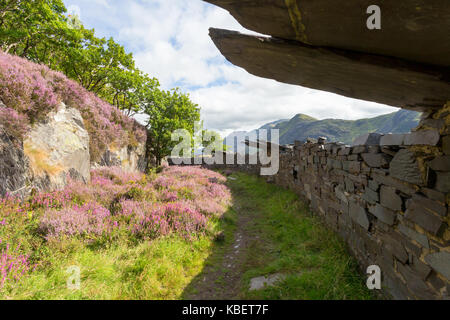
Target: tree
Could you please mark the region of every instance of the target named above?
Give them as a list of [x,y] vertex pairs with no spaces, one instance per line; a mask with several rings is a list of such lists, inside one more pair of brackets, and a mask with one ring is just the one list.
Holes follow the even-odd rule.
[[146,104],[144,109],[149,118],[147,122],[148,137],[147,148],[148,154],[154,157],[157,165],[161,165],[162,159],[169,155],[178,142],[172,140],[172,133],[178,129],[184,129],[188,131],[192,138],[192,145],[195,131],[195,123],[200,120],[200,108],[190,100],[189,95],[183,93],[177,88],[169,91],[154,90],[147,98]]
[[36,62],[45,63],[50,65],[50,61],[60,52],[60,48],[73,41],[78,42],[80,34],[78,30],[69,27],[65,13],[67,11],[62,0],[32,0],[28,1],[18,0],[0,0],[0,46],[3,51],[23,57]]
[[146,99],[151,98],[153,91],[158,89],[159,83],[156,78],[151,78],[147,75],[136,69],[128,71],[124,70],[112,73],[109,78],[108,84],[105,87],[101,94],[108,102],[122,110],[127,116],[132,116],[143,112],[143,106],[145,103]]

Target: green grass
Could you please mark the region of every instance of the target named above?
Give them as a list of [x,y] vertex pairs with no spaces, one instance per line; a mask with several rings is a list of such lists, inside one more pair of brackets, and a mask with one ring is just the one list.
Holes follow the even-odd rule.
[[[243,276],[243,288],[241,298],[248,299],[370,299],[374,297],[365,285],[365,280],[359,271],[355,259],[349,255],[346,245],[331,231],[325,227],[303,204],[294,193],[266,183],[260,178],[237,173],[237,180],[230,182],[234,197],[239,197],[247,210],[255,212],[259,215],[249,226],[258,236],[260,241],[254,241],[248,251],[248,257],[246,263],[246,271]],[[251,278],[274,273],[281,273],[289,276],[276,286],[252,292],[248,291]]]
[[[34,272],[13,290],[0,298],[6,299],[10,298],[17,299],[177,299],[185,287],[197,273],[201,271],[203,262],[210,253],[211,241],[205,236],[196,241],[190,242],[178,237],[166,238],[140,244],[134,247],[119,245],[106,249],[92,249],[84,247],[78,248],[67,257],[59,256],[54,258],[50,268]],[[81,270],[81,284],[79,292],[67,289],[66,284],[68,276],[65,272],[69,266],[78,266]]]
[[[223,267],[224,254],[232,246],[240,218],[247,218],[248,223],[243,228],[251,240],[240,263],[243,271],[240,283],[241,290],[237,298],[248,299],[369,299],[373,297],[365,286],[365,280],[358,270],[355,260],[350,256],[344,243],[332,232],[323,226],[298,199],[294,193],[266,183],[262,179],[244,174],[235,174],[236,180],[228,182],[233,194],[234,206],[220,219],[213,220],[210,233],[189,241],[176,235],[151,241],[136,242],[119,237],[112,243],[88,245],[76,239],[55,243],[42,243],[39,251],[45,263],[13,287],[0,291],[0,299],[182,299],[197,291],[195,280],[203,279],[203,273],[210,269],[219,274],[209,285],[218,287],[218,298],[222,293],[220,287],[228,285],[224,275],[232,271]],[[252,292],[248,291],[251,278],[281,272],[289,276],[276,286]],[[81,288],[77,292],[67,289],[66,282],[69,276],[66,271],[69,266],[78,266],[81,270]],[[223,242],[216,242],[213,235],[223,230],[226,238]]]

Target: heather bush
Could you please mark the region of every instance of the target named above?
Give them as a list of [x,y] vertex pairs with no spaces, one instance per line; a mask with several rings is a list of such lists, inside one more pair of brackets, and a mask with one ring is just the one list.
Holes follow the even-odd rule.
[[207,223],[206,217],[196,210],[184,203],[171,203],[159,205],[155,207],[150,211],[146,213],[142,216],[138,216],[139,218],[132,227],[132,232],[136,235],[145,239],[168,235],[168,234],[175,233],[189,238],[193,234],[206,231]]
[[76,236],[74,235],[89,236],[102,235],[110,232],[110,226],[108,218],[110,217],[110,211],[95,203],[88,203],[82,206],[74,206],[69,208],[65,208],[60,211],[54,210],[50,210],[45,213],[40,222],[40,230],[45,234],[47,239],[56,238],[61,238],[65,236]]
[[24,275],[35,267],[30,264],[28,255],[24,255],[20,253],[20,245],[15,248],[11,248],[9,244],[4,244],[0,238],[0,290],[4,287],[6,283],[16,282],[20,280]]
[[118,167],[92,169],[90,184],[69,180],[69,184],[61,191],[33,193],[25,202],[10,196],[0,199],[0,239],[11,244],[21,243],[20,252],[4,245],[0,246],[2,257],[1,268],[3,283],[10,282],[31,271],[30,263],[51,262],[53,252],[66,252],[67,246],[75,243],[80,246],[111,245],[118,241],[135,245],[143,241],[149,241],[168,236],[178,236],[190,241],[201,235],[209,234],[210,221],[222,215],[226,210],[232,196],[224,184],[225,178],[214,172],[198,168],[164,167],[161,173],[146,175],[141,173],[127,172]]
[[27,115],[19,114],[16,110],[9,108],[5,108],[0,106],[0,130],[5,130],[5,132],[21,140],[23,139],[24,135],[28,132],[29,128],[29,121]]
[[[93,93],[88,91],[76,82],[65,77],[62,73],[51,70],[46,66],[33,63],[25,59],[6,54],[0,51],[0,99],[7,106],[6,110],[0,110],[0,125],[2,124],[16,136],[22,137],[29,128],[29,124],[41,120],[51,111],[55,110],[61,102],[80,111],[85,122],[86,128],[90,136],[90,148],[91,160],[97,161],[109,145],[114,144],[120,147],[130,145],[135,146],[138,142],[143,144],[146,140],[146,130],[133,119],[123,114],[120,110],[99,98]],[[7,122],[10,115],[10,123]]]

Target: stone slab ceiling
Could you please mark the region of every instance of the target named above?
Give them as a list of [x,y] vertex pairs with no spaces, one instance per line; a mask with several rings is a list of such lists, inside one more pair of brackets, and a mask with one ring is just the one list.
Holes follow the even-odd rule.
[[[249,36],[225,30],[211,29],[210,34],[217,47],[230,62],[243,68],[255,75],[287,83],[335,93],[354,98],[372,101],[419,111],[442,107],[450,98],[450,8],[448,0],[404,0],[400,1],[382,0],[339,0],[204,0],[226,9],[246,28],[270,37]],[[369,30],[366,26],[367,15],[366,10],[373,3],[381,7],[381,30]]]

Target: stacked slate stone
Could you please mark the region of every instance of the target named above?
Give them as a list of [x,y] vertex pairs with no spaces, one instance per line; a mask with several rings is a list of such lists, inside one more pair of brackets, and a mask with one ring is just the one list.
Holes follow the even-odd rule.
[[[280,169],[277,175],[266,177],[268,181],[293,190],[310,204],[312,211],[323,217],[324,221],[346,241],[364,273],[369,265],[377,265],[381,268],[383,292],[396,299],[450,299],[450,217],[448,213],[450,198],[450,102],[440,110],[425,114],[418,128],[410,134],[367,134],[355,140],[353,147],[339,143],[326,143],[325,138],[309,139],[304,145],[297,141],[293,147],[281,147],[280,152]],[[247,160],[246,165],[203,165],[212,169],[231,169],[259,175],[260,165],[249,165]]]
[[450,186],[450,150],[449,111],[448,107],[434,114],[427,114],[416,131],[410,134],[368,134],[356,139],[352,147],[337,143],[324,144],[323,139],[318,143],[311,139],[305,144],[297,143],[293,152],[280,155],[280,172],[275,178],[275,183],[292,189],[310,202],[312,210],[320,214],[329,225],[345,239],[364,270],[370,265],[379,265],[383,276],[382,283],[386,292],[397,299],[449,299],[450,287],[450,238],[448,209]]

